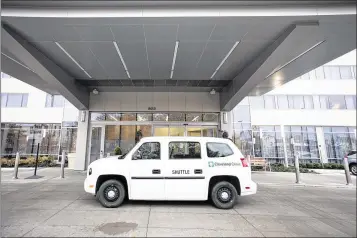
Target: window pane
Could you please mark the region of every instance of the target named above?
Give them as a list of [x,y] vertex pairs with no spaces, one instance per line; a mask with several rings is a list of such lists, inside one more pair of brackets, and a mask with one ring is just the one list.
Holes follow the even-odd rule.
[[327,96],[319,96],[320,106],[321,109],[327,109],[329,107],[328,98]]
[[346,109],[346,105],[344,96],[328,96],[329,103],[329,107],[327,108],[332,109]]
[[277,95],[278,107],[280,109],[287,109],[289,108],[288,99],[286,95],[279,95],[278,97]]
[[304,103],[303,96],[288,96],[289,104],[289,108],[298,109],[303,109],[304,107]]
[[313,109],[314,107],[313,100],[312,96],[304,96],[305,109]]
[[276,108],[275,101],[275,96],[265,95],[267,96],[262,97],[264,98],[265,108],[266,109],[274,109]]
[[316,77],[316,72],[317,71],[313,70],[309,72],[309,75],[310,79],[314,80],[318,77]]
[[168,118],[169,121],[185,121],[185,114],[183,113],[169,113]]
[[342,66],[338,67],[340,68],[341,79],[351,79],[353,78],[352,75],[351,67],[349,66]]
[[325,79],[325,75],[324,72],[323,67],[318,67],[320,68],[315,69],[316,74],[316,78],[319,79]]
[[133,159],[138,160],[160,160],[160,143],[156,142],[149,142],[142,144],[138,150],[134,153],[133,158]]
[[134,113],[125,113],[121,114],[121,121],[136,121],[136,114]]
[[186,121],[191,122],[201,122],[202,120],[202,114],[200,113],[187,113],[186,116]]
[[151,114],[137,114],[137,121],[152,121],[153,119],[153,115]]
[[104,150],[104,155],[106,155],[109,153],[112,155],[114,155],[114,149],[118,146],[120,146],[120,126],[112,125],[109,125],[105,126],[105,131]]
[[7,105],[7,107],[21,107],[22,103],[22,94],[8,94]]
[[168,121],[168,114],[160,113],[155,113],[157,114],[153,114],[153,120],[156,121]]
[[1,96],[1,107],[6,107],[7,101],[7,94],[6,93],[2,93]]
[[119,113],[107,113],[105,117],[105,120],[108,121],[120,121],[121,119],[121,114]]
[[256,97],[249,97],[251,107],[257,109],[264,109],[264,100],[262,96],[258,96]]
[[207,156],[211,158],[225,157],[229,156],[233,154],[233,152],[230,147],[226,144],[222,143],[207,143]]
[[52,95],[47,94],[46,96],[46,100],[45,107],[52,107]]
[[91,115],[91,121],[104,121],[105,119],[105,113],[98,113],[92,112]]
[[339,67],[337,66],[324,66],[324,68],[325,74],[327,79],[337,80],[341,78],[340,76]]
[[134,147],[135,143],[136,130],[136,126],[132,125],[127,125],[129,126],[121,126],[120,131],[121,129],[120,140],[120,146],[122,150],[123,153],[125,153],[129,151]]
[[28,99],[28,94],[23,94],[22,101],[22,107],[27,107]]
[[201,158],[201,154],[200,143],[196,142],[170,142],[169,145],[169,159],[199,159]]
[[345,96],[346,104],[347,109],[356,109],[356,96],[349,95],[351,96]]
[[219,114],[217,113],[204,113],[203,116],[203,121],[206,122],[218,122],[219,118]]
[[136,137],[138,137],[138,135],[141,135],[137,133],[140,131],[141,131],[142,138],[143,137],[147,137],[152,136],[152,126],[150,125],[139,125],[135,126],[137,127]]
[[53,105],[51,106],[56,107],[64,107],[64,98],[60,95],[54,95],[53,98]]
[[61,149],[69,153],[75,153],[76,151],[77,132],[77,128],[63,128],[61,134]]

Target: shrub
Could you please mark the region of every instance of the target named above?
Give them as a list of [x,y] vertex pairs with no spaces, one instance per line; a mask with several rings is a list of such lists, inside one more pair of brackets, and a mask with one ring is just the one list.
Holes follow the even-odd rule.
[[[38,167],[50,167],[57,166],[57,164],[55,162],[53,157],[41,156],[43,157],[39,157],[38,162]],[[32,157],[28,157],[26,158],[22,157],[19,162],[19,167],[34,167],[36,163],[36,158]],[[12,159],[3,158],[2,157],[1,162],[2,167],[14,167],[15,163],[15,159],[14,158]]]
[[115,147],[114,151],[114,155],[121,155],[122,153],[121,149],[118,145],[117,147]]

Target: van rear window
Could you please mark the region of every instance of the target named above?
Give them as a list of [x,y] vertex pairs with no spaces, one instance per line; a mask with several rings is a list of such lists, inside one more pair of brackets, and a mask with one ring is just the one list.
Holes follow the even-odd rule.
[[231,148],[227,144],[223,143],[210,142],[208,143],[207,144],[207,155],[209,158],[226,157],[234,154]]

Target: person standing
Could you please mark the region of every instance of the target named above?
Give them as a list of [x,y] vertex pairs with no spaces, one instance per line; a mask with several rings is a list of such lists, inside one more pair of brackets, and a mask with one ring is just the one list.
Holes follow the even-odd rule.
[[135,144],[139,142],[143,136],[140,128],[136,133],[135,140]]

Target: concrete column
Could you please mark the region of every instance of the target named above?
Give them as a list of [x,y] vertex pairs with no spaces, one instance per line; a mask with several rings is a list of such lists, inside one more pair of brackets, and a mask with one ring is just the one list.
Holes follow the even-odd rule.
[[327,152],[325,142],[323,128],[321,127],[316,127],[316,131],[317,141],[319,149],[320,157],[321,158],[323,163],[328,163]]
[[79,111],[78,129],[77,133],[76,154],[76,158],[74,164],[74,170],[85,170],[87,165],[87,152],[88,144],[89,138],[88,140],[89,134],[88,132],[89,128],[89,111]]
[[[233,139],[233,111],[225,111],[220,113],[220,130],[229,132],[228,133],[228,137],[232,139]],[[221,136],[220,134],[219,136]]]

